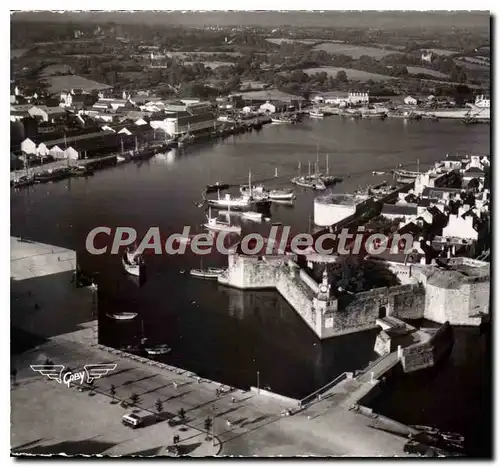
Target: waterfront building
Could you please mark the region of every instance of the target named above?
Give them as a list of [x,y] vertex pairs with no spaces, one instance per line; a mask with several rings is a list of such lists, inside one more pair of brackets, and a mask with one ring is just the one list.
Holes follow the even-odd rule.
[[490,108],[491,106],[490,98],[489,96],[481,95],[477,95],[475,101],[475,106],[482,108]]
[[443,237],[453,237],[468,240],[478,241],[478,232],[475,227],[475,223],[477,220],[477,216],[471,207],[466,205],[460,207],[457,214],[450,214],[447,225],[443,229]]
[[316,197],[314,201],[314,224],[323,227],[331,226],[352,217],[358,216],[373,205],[374,201],[373,197],[367,195],[351,194],[330,194]]
[[263,104],[259,107],[259,111],[262,113],[270,113],[270,114],[282,112],[287,110],[287,104],[283,102],[277,101],[267,101],[267,102]]
[[27,112],[33,117],[38,118],[45,122],[49,122],[53,123],[61,120],[66,117],[67,113],[63,108],[59,107],[36,106],[32,106]]
[[10,108],[10,121],[14,122],[19,121],[25,118],[29,118],[31,116],[29,112],[33,105],[29,104],[24,104],[22,105],[11,105]]
[[418,104],[418,100],[415,98],[411,96],[406,96],[404,99],[404,104],[408,105],[412,105],[416,106]]

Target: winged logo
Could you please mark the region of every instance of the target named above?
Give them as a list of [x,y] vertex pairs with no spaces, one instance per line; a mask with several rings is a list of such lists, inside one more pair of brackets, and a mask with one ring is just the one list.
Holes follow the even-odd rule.
[[52,379],[60,383],[62,382],[62,373],[65,367],[64,365],[30,365],[31,369],[45,376],[49,379]]
[[109,372],[115,370],[118,364],[89,364],[84,366],[84,370],[86,371],[87,377],[87,382],[89,383],[93,381],[94,379],[98,379],[105,375]]

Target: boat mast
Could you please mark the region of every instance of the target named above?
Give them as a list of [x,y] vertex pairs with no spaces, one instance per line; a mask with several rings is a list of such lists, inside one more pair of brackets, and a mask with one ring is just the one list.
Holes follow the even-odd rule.
[[137,153],[138,150],[138,140],[136,135],[135,137],[135,149]]
[[308,175],[310,178],[311,174],[311,163],[309,159],[308,164]]
[[278,177],[278,169],[276,166],[275,171],[275,175],[273,176]]
[[125,153],[124,152],[124,147],[123,138],[120,139],[121,143],[121,154]]
[[419,175],[419,159],[417,159],[417,172]]
[[327,152],[326,157],[326,174],[329,175],[329,155]]
[[252,192],[251,177],[251,172],[249,169],[249,189],[250,197],[252,196]]
[[299,160],[298,165],[298,175],[300,178],[301,174],[301,163]]

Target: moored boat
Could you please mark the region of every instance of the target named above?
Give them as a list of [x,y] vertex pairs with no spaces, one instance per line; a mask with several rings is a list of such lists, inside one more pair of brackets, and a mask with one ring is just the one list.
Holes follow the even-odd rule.
[[294,191],[290,189],[273,189],[275,190],[270,190],[268,193],[269,198],[274,201],[275,200],[292,200],[296,198]]
[[252,200],[249,196],[245,195],[238,197],[233,197],[229,194],[227,194],[223,197],[218,196],[218,199],[208,199],[207,201],[209,205],[213,207],[217,207],[237,209],[243,209],[251,207]]
[[315,109],[311,111],[310,110],[309,115],[311,118],[320,119],[324,118],[325,114],[321,111],[317,109]]
[[190,273],[191,276],[200,278],[209,279],[217,279],[224,271],[223,269],[213,268],[209,268],[207,269],[191,269],[189,273]]
[[[142,267],[144,266],[143,260],[141,255],[133,255],[130,251],[126,251],[122,257],[122,264],[126,272],[134,276],[140,276]],[[132,258],[132,260],[129,259]]]
[[168,353],[172,350],[171,349],[168,345],[164,344],[159,344],[161,345],[157,345],[150,347],[145,348],[146,353],[149,355],[163,355]]
[[203,226],[209,230],[216,231],[221,231],[237,233],[241,233],[241,226],[235,225],[228,222],[223,222],[219,221],[217,217],[211,217],[211,210],[209,207],[209,213],[207,217],[207,222]]
[[106,315],[111,318],[117,320],[130,320],[134,318],[138,315],[138,313],[130,312],[120,312],[116,313],[107,313]]
[[211,192],[215,191],[228,189],[230,186],[229,184],[223,183],[219,181],[215,182],[206,186],[206,192]]
[[254,211],[248,211],[242,213],[242,217],[247,219],[261,221],[263,216],[262,213]]

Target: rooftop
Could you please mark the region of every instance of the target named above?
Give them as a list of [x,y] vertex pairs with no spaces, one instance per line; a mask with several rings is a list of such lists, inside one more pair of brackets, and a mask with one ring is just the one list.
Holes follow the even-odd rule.
[[330,194],[316,197],[316,201],[320,203],[333,205],[337,205],[354,206],[358,204],[371,198],[371,197],[367,195],[351,194]]
[[384,204],[381,214],[402,215],[417,215],[417,204],[412,204],[408,203],[408,204],[397,205],[393,204]]

